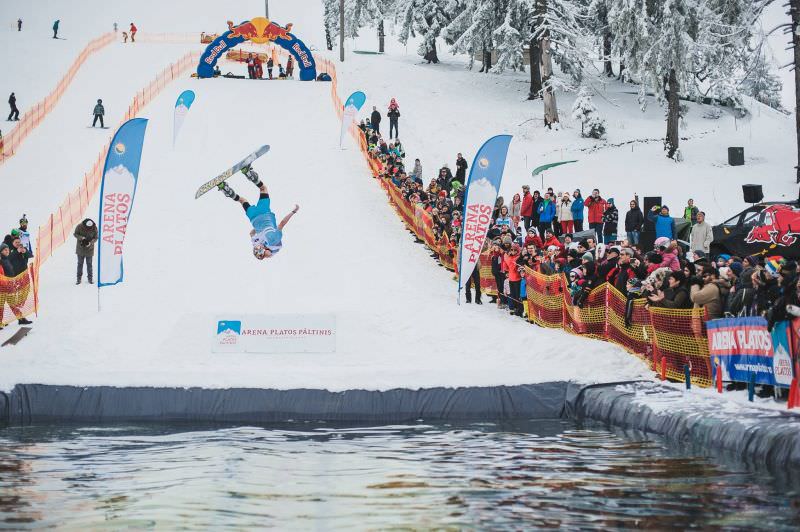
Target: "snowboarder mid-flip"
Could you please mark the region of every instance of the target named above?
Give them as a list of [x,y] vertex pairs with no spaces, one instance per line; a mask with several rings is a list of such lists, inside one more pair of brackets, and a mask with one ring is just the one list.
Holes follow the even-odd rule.
[[239,195],[225,182],[219,183],[218,188],[226,196],[241,204],[253,227],[250,233],[254,256],[259,260],[271,257],[282,249],[282,230],[299,208],[296,204],[294,209],[283,218],[280,223],[276,223],[276,217],[270,208],[270,197],[266,187],[257,174],[251,167],[247,166],[240,170],[247,178],[259,188],[260,194],[257,204],[252,205]]

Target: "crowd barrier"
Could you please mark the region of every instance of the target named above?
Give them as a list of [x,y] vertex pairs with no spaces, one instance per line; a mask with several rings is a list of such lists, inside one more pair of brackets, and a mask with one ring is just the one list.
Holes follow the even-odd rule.
[[[615,343],[646,362],[652,369],[674,380],[684,380],[684,366],[688,365],[691,371],[691,383],[705,388],[712,385],[712,379],[704,311],[700,309],[680,310],[648,307],[644,298],[630,301],[614,287],[606,283],[592,290],[581,307],[573,305],[566,276],[562,274],[547,276],[527,268],[524,275],[526,288],[525,305],[529,321],[543,327],[562,329],[571,333]],[[406,200],[399,189],[388,178],[384,178],[381,162],[370,156],[364,134],[354,124],[349,131],[358,144],[373,176],[379,180],[394,208],[409,230],[434,253],[445,268],[455,270],[456,247],[443,235],[439,240],[435,240],[432,216],[421,207]],[[497,296],[497,287],[491,271],[491,260],[488,253],[482,253],[479,269],[482,292]],[[342,102],[338,95],[336,68],[331,61],[324,59],[317,62],[321,70],[331,75],[331,98],[338,117],[343,115]]]
[[72,82],[75,76],[84,63],[91,55],[114,41],[114,33],[106,33],[88,43],[72,64],[67,72],[60,80],[54,89],[42,100],[26,110],[14,128],[5,136],[0,139],[0,165],[16,153],[20,145],[28,136],[54,108]]
[[19,319],[36,313],[38,305],[38,285],[36,277],[37,273],[34,264],[30,264],[28,270],[12,278],[0,275],[0,325],[4,326]]

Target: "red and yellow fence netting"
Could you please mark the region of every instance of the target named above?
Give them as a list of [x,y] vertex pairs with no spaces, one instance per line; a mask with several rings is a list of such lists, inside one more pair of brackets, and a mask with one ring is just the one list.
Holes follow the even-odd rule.
[[[667,377],[683,381],[685,364],[691,367],[692,383],[701,386],[711,386],[711,373],[703,309],[678,310],[648,307],[645,299],[629,300],[614,287],[606,283],[592,290],[580,307],[573,305],[566,277],[562,274],[548,276],[528,269],[525,274],[528,320],[543,327],[564,329],[569,332],[615,343],[642,359],[654,370],[659,370],[664,363]],[[400,190],[384,174],[381,162],[370,154],[364,135],[356,126],[352,126],[350,132],[358,144],[373,176],[377,178],[386,192],[390,202],[408,229],[432,251],[436,253],[441,263],[450,270],[455,270],[455,246],[444,236],[436,241],[431,215],[420,205],[413,204],[404,198]],[[490,256],[485,252],[481,257],[479,270],[482,291],[490,295],[497,295],[498,288],[492,273]],[[332,78],[331,98],[338,117],[343,116],[342,102],[338,95],[336,68],[330,60],[317,61],[321,71],[327,72]]]
[[67,72],[60,80],[56,86],[45,98],[28,109],[10,132],[0,140],[0,165],[16,153],[20,145],[28,136],[54,108],[65,92],[84,63],[91,55],[114,41],[114,33],[107,33],[89,42],[72,64]]
[[28,270],[12,278],[0,275],[0,325],[4,326],[14,321],[34,314],[37,310],[38,301],[36,272],[34,265],[30,265]]

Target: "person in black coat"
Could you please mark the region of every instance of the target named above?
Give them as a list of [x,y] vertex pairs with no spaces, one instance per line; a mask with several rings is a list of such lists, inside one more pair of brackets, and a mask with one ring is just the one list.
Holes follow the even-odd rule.
[[380,123],[382,118],[380,112],[378,112],[376,106],[373,106],[373,110],[370,116],[370,120],[373,128],[379,135],[380,133]]
[[630,245],[638,246],[641,232],[645,220],[643,213],[634,199],[630,203],[630,210],[626,213],[625,220],[625,231]]
[[267,65],[268,75],[269,79],[273,79],[273,76],[272,71],[274,66],[274,62],[272,58],[269,58]]
[[8,101],[10,108],[10,113],[8,116],[7,121],[13,121],[11,120],[18,121],[19,119],[19,111],[16,105],[16,97],[14,92],[12,92],[9,97]]
[[397,139],[399,135],[399,120],[400,114],[399,107],[394,99],[392,99],[392,103],[390,104],[387,116],[389,118],[390,124],[389,137],[392,138]]
[[456,172],[455,179],[459,181],[464,185],[466,178],[466,171],[468,167],[466,160],[463,157],[461,153],[458,153],[456,163]]
[[18,275],[27,270],[28,261],[33,255],[21,242],[20,237],[15,237],[12,242],[12,247],[9,256],[15,275]]
[[15,272],[14,266],[10,258],[10,247],[5,242],[0,245],[0,272],[3,276],[8,277],[15,277],[16,273]]

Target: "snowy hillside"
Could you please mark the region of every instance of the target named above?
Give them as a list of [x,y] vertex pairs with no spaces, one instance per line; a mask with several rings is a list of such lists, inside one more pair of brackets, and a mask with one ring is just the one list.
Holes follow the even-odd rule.
[[[514,384],[571,379],[586,382],[648,377],[645,366],[619,347],[533,326],[488,306],[456,306],[452,275],[434,265],[421,246],[414,244],[369,173],[355,145],[338,149],[339,124],[331,104],[328,84],[215,79],[198,81],[187,78],[168,87],[141,115],[149,119],[137,195],[125,246],[125,283],[102,291],[102,312],[97,312],[97,288],[75,284],[74,244],[71,238],[42,269],[41,310],[31,334],[17,347],[4,349],[0,391],[18,383],[272,387],[341,389]],[[426,181],[461,151],[470,163],[476,149],[492,134],[514,134],[501,195],[508,198],[530,179],[530,171],[539,164],[573,158],[580,162],[546,174],[544,185],[560,190],[600,188],[604,196],[626,201],[634,195],[660,195],[675,209],[691,196],[716,222],[741,209],[741,183],[763,183],[768,199],[795,198],[793,119],[760,105],[750,105],[751,116],[740,122],[725,110],[718,120],[703,119],[704,106],[691,104],[682,134],[684,162],[676,163],[663,157],[664,113],[653,100],[642,114],[633,86],[593,79],[599,95],[594,100],[610,127],[607,141],[583,140],[568,115],[574,95],[558,94],[563,126],[560,131],[543,130],[541,102],[528,102],[526,74],[485,75],[465,70],[465,58],[442,55],[442,65],[423,65],[410,44],[407,50],[388,37],[389,54],[379,56],[350,54],[338,68],[340,97],[360,88],[382,112],[393,96],[401,105],[400,131],[409,159],[421,158]],[[94,99],[104,98],[108,124],[116,125],[137,88],[194,45],[114,43],[89,60],[57,108],[0,171],[4,189],[0,204],[8,228],[24,211],[35,228],[80,181],[111,132],[87,129]],[[210,353],[217,317],[229,313],[288,313],[324,312],[337,314],[337,352],[332,355],[247,355]],[[226,19],[242,20],[263,14],[261,1],[240,2],[234,7],[184,2],[105,2],[90,0],[61,15],[64,35],[102,33],[117,18],[122,26],[134,19],[141,31],[223,31]],[[302,209],[286,228],[285,250],[265,264],[252,259],[247,221],[240,207],[214,190],[199,200],[192,198],[197,186],[265,142],[272,150],[254,165],[269,188],[279,220],[297,202]],[[321,3],[270,2],[270,16],[279,23],[294,22],[294,32],[324,56]],[[2,40],[16,38],[6,22],[22,15],[32,26],[47,29],[61,1],[2,2]],[[176,96],[187,87],[198,93],[175,151],[171,150],[172,110]],[[25,74],[26,64],[13,60],[6,73],[43,95],[58,76],[33,80]],[[54,53],[46,36],[37,54],[57,54],[57,64],[68,65],[77,49],[71,44]],[[726,165],[727,146],[745,146],[746,166],[735,168]],[[238,175],[230,185],[245,197],[255,198],[255,187]],[[243,69],[238,65],[222,65],[223,70]],[[87,215],[96,217],[96,200]],[[355,47],[374,49],[374,41]]]

